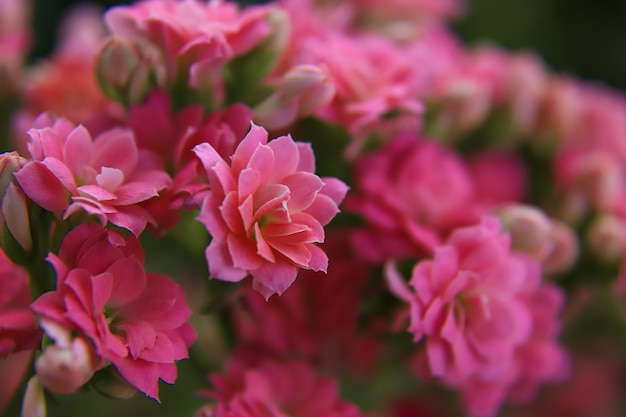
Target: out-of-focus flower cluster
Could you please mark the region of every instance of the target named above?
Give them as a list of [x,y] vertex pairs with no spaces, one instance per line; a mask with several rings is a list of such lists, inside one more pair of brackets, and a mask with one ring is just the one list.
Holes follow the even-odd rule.
[[[521,416],[533,415],[620,416],[626,408],[622,398],[626,325],[626,101],[620,93],[561,74],[554,74],[531,52],[512,53],[490,46],[467,47],[448,29],[448,20],[460,17],[466,5],[456,0],[333,1],[285,0],[245,7],[229,1],[147,0],[103,10],[83,6],[67,16],[55,51],[25,67],[30,35],[28,1],[0,0],[0,129],[3,148],[0,165],[0,411],[40,417],[92,389],[106,397],[130,399],[138,392],[156,401],[180,401],[178,408],[198,417]],[[164,396],[161,381],[179,386],[188,396]]]

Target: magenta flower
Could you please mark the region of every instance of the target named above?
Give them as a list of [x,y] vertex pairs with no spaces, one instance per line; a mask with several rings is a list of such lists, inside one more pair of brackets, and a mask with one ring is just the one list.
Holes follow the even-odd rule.
[[158,160],[148,152],[138,149],[132,131],[115,127],[93,138],[87,129],[60,118],[48,127],[29,130],[31,140],[28,146],[32,160],[15,174],[18,183],[28,197],[43,208],[53,212],[62,212],[65,218],[79,211],[96,216],[103,225],[108,221],[118,226],[125,228],[138,235],[143,231],[148,223],[155,223],[149,213],[138,204],[156,196],[171,183],[171,179],[160,167]]
[[239,281],[252,274],[254,288],[268,298],[275,293],[283,293],[295,279],[299,268],[326,271],[328,260],[326,255],[316,244],[324,241],[324,226],[334,217],[347,190],[347,186],[335,178],[321,178],[314,174],[314,156],[310,145],[296,142],[287,135],[268,142],[267,132],[262,128],[252,124],[251,130],[238,146],[229,164],[219,154],[214,147],[206,142],[193,148],[208,174],[211,190],[205,199],[198,219],[206,226],[213,239],[206,251],[211,276],[225,281]]
[[483,212],[480,203],[476,198],[471,175],[464,163],[457,154],[431,140],[404,132],[390,140],[384,147],[357,160],[355,166],[355,191],[346,199],[346,209],[359,214],[366,220],[366,226],[355,233],[355,243],[366,260],[380,261],[420,256],[431,253],[434,248],[440,244],[450,230],[477,222]]
[[[140,43],[148,44],[150,48],[156,48],[162,55],[165,62],[168,80],[172,81],[179,75],[187,79],[190,75],[192,84],[197,82],[198,78],[214,72],[231,58],[248,52],[266,37],[272,29],[266,20],[268,8],[259,7],[249,7],[241,11],[236,4],[231,2],[204,2],[192,0],[180,1],[149,0],[128,6],[118,6],[111,9],[105,15],[106,24],[114,35],[124,37]],[[177,73],[181,68],[190,71],[187,73]]]
[[177,374],[175,362],[188,357],[187,349],[195,337],[194,331],[186,322],[191,313],[185,302],[183,290],[169,277],[156,273],[146,273],[143,268],[144,255],[138,240],[132,235],[127,238],[92,223],[83,223],[68,234],[63,241],[58,255],[51,254],[47,257],[57,273],[57,287],[55,291],[45,293],[32,303],[32,308],[43,320],[54,322],[91,341],[97,356],[97,368],[101,368],[110,362],[127,382],[150,397],[158,399],[158,379],[173,384]]
[[516,348],[528,340],[532,327],[532,320],[529,308],[520,295],[531,274],[524,259],[511,253],[509,236],[500,232],[500,225],[496,219],[487,217],[480,224],[455,230],[445,244],[436,248],[433,259],[420,262],[414,268],[410,284],[414,291],[410,291],[393,268],[387,267],[387,278],[394,293],[410,305],[410,332],[414,334],[415,341],[426,339],[426,353],[431,374],[455,385],[459,381],[478,375],[484,377],[501,374],[509,368]]
[[202,417],[310,417],[359,417],[363,415],[355,405],[340,398],[337,383],[334,379],[317,375],[306,362],[290,362],[284,363],[266,359],[251,367],[245,360],[237,358],[229,364],[226,374],[220,375],[211,375],[210,380],[216,389],[209,394],[216,399],[216,404],[203,407],[195,416]]

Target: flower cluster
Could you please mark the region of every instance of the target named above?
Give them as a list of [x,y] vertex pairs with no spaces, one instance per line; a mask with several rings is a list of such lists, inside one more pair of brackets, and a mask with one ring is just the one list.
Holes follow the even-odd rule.
[[[39,60],[24,59],[29,52],[29,1],[0,0],[0,136],[5,152],[0,158],[0,414],[45,417],[47,406],[58,416],[112,406],[108,398],[127,399],[141,393],[128,407],[136,414],[149,414],[156,402],[196,417],[360,417],[544,415],[619,416],[626,408],[622,400],[626,319],[626,99],[617,92],[549,71],[536,55],[481,45],[468,48],[448,27],[448,19],[461,17],[466,5],[449,0],[282,0],[247,7],[227,0],[142,0],[101,10],[84,6],[67,14],[53,52]],[[572,398],[550,384],[583,393]]]

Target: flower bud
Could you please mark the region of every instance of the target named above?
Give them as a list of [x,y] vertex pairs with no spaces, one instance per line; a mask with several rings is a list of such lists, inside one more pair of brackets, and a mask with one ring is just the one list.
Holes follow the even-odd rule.
[[[15,152],[0,154],[0,218],[12,236],[21,248],[18,250],[30,251],[33,246],[30,225],[30,217],[27,197],[14,181],[13,174],[26,164],[27,160],[21,157]],[[0,230],[0,241],[3,247],[7,248],[10,244],[10,240],[6,234],[6,230]]]
[[504,229],[508,231],[511,235],[513,249],[524,252],[530,255],[540,261],[546,258],[553,249],[553,242],[549,239],[552,227],[552,223],[548,217],[540,210],[534,207],[523,205],[512,205],[502,209],[499,213]]
[[552,251],[548,255],[543,261],[542,265],[544,272],[551,274],[564,272],[572,266],[576,262],[578,255],[578,242],[577,237],[573,230],[566,224],[558,221],[553,221],[552,227],[550,233],[550,239],[553,243]]
[[277,129],[285,127],[292,123],[299,117],[310,116],[333,99],[335,92],[335,86],[331,79],[330,75],[325,67],[310,65],[298,65],[289,70],[275,85],[275,92],[255,108],[256,119],[258,123],[270,129]]
[[289,70],[278,84],[277,91],[287,98],[298,98],[298,117],[310,116],[333,99],[336,89],[334,84],[326,67],[313,65],[298,65]]
[[626,250],[626,224],[623,220],[611,215],[604,215],[594,222],[591,226],[587,237],[589,246],[593,251],[603,262],[610,263],[617,263],[624,259],[624,255]]
[[141,48],[136,44],[117,38],[109,38],[102,46],[95,59],[95,66],[96,76],[101,87],[110,98],[124,104],[132,104],[141,102],[157,80],[157,76],[159,66],[155,58],[148,54],[146,48]]
[[51,392],[62,393],[72,393],[76,391],[86,383],[94,375],[94,358],[93,349],[90,343],[84,338],[78,337],[72,340],[69,346],[51,345],[46,348],[43,353],[37,360],[35,364],[36,372],[43,386]]
[[73,393],[90,380],[95,371],[95,355],[92,344],[82,337],[72,338],[70,330],[52,321],[43,319],[40,323],[46,334],[55,343],[46,347],[35,363],[35,369],[41,383],[48,391],[59,393]]
[[23,399],[21,414],[21,417],[47,417],[47,411],[44,390],[37,376],[35,375],[29,379]]

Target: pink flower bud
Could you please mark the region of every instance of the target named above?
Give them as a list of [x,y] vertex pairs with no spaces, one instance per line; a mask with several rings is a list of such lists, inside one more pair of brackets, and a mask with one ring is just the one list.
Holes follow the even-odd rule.
[[47,390],[58,393],[73,393],[90,380],[95,371],[95,356],[93,345],[84,338],[80,337],[72,338],[70,330],[54,322],[43,319],[41,325],[47,334],[55,343],[46,347],[42,354],[35,363],[35,369],[41,383]]
[[624,252],[626,249],[626,224],[623,220],[611,215],[604,215],[594,222],[591,226],[587,239],[589,246],[602,261],[609,263],[613,263],[621,261],[624,257]]
[[[13,174],[26,164],[27,160],[19,155],[15,152],[0,154],[0,209],[1,213],[0,218],[23,250],[28,251],[32,250],[32,243],[28,205],[27,203],[28,199],[20,188],[15,184]],[[5,235],[0,238],[6,246]],[[1,230],[0,234],[4,234],[5,230]]]
[[545,273],[551,274],[563,272],[568,269],[576,262],[578,255],[578,241],[575,233],[567,224],[560,222],[554,220],[550,234],[550,238],[554,244],[551,252],[542,262],[542,267]]
[[270,129],[277,129],[285,127],[294,122],[296,118],[310,116],[332,101],[335,94],[335,86],[326,67],[311,65],[298,65],[289,70],[276,84],[276,89],[274,93],[255,108],[256,121]]
[[311,115],[319,109],[327,104],[333,99],[335,92],[335,86],[326,67],[313,65],[298,65],[288,71],[278,85],[277,90],[282,93],[285,98],[298,98],[298,115],[302,117]]
[[47,411],[44,390],[37,376],[31,377],[27,384],[25,393],[23,399],[21,414],[21,417],[47,417]]
[[109,38],[102,46],[95,59],[95,68],[97,79],[105,93],[114,100],[131,104],[140,102],[151,88],[154,76],[159,73],[159,65],[154,57],[148,53],[146,48],[142,49],[137,44],[118,38]]
[[502,221],[503,228],[509,232],[512,238],[512,244],[514,249],[528,254],[540,261],[546,258],[553,248],[553,243],[549,239],[552,227],[550,219],[540,210],[534,207],[519,204],[521,205],[511,205],[500,210],[499,215]]
[[90,379],[95,371],[92,348],[89,342],[83,338],[76,337],[67,348],[55,345],[48,346],[37,360],[35,364],[35,368],[42,385],[50,391],[58,393],[72,393],[76,391]]

